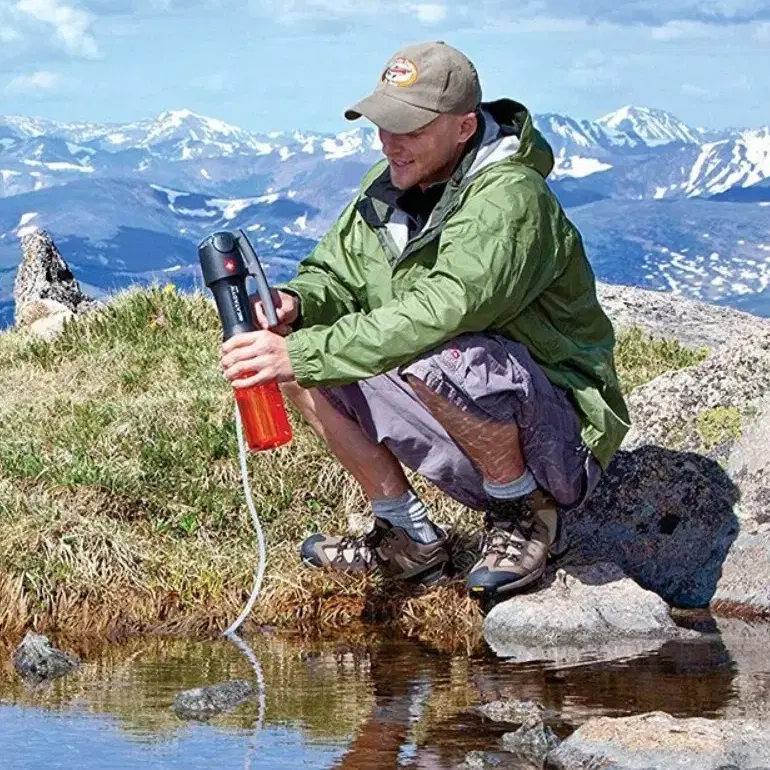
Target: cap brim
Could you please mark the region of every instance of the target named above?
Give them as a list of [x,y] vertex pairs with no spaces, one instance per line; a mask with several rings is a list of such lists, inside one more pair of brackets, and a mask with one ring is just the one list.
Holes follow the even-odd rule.
[[355,120],[363,116],[380,128],[395,134],[404,134],[419,130],[435,119],[440,113],[424,108],[415,106],[377,90],[344,112],[347,120]]

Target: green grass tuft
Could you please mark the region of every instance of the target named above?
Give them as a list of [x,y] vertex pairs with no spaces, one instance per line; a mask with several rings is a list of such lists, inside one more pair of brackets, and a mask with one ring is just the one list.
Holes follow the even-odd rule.
[[706,347],[695,349],[685,347],[675,339],[661,338],[654,338],[639,327],[633,327],[620,333],[616,342],[615,359],[622,390],[624,394],[666,372],[678,370],[698,364],[708,356],[709,351]]

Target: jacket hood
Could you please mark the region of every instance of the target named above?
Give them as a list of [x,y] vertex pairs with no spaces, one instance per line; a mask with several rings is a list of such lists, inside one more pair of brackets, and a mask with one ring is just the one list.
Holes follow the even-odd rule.
[[470,159],[470,167],[463,171],[463,176],[472,177],[484,168],[496,162],[510,158],[537,171],[545,178],[553,170],[554,158],[552,149],[541,133],[534,126],[529,111],[521,104],[509,99],[502,99],[497,101],[481,103],[480,108],[484,131],[475,154]]

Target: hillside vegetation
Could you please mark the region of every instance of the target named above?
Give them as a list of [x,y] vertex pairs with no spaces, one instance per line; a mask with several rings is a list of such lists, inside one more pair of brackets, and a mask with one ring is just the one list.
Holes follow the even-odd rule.
[[[67,326],[57,341],[44,343],[16,330],[0,334],[0,612],[0,634],[15,637],[26,628],[115,637],[148,630],[185,634],[215,634],[235,617],[250,592],[257,548],[241,489],[231,388],[218,369],[220,326],[213,305],[202,295],[180,295],[171,286],[121,294],[104,310]],[[367,509],[359,490],[295,413],[291,414],[296,437],[289,446],[248,457],[254,499],[267,532],[269,559],[264,590],[249,623],[284,626],[308,633],[330,633],[375,618],[444,647],[472,647],[478,639],[480,612],[464,595],[461,579],[427,591],[383,584],[379,579],[353,579],[302,569],[297,556],[299,542],[313,530],[345,531],[349,516]],[[669,341],[650,341],[637,329],[618,339],[618,367],[627,390],[662,372],[694,363],[705,355]],[[457,553],[464,552],[479,518],[416,478],[412,479],[441,522],[454,528]]]

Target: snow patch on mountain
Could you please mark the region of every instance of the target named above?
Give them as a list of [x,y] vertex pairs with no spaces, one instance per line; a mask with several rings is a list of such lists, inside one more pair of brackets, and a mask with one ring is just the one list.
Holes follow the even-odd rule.
[[673,142],[680,142],[686,144],[700,144],[701,139],[697,131],[663,110],[627,105],[598,119],[597,123],[605,128],[620,132],[639,144],[655,147]]
[[561,178],[565,177],[576,178],[581,178],[604,171],[612,168],[612,164],[603,162],[596,158],[588,157],[582,157],[579,155],[569,155],[563,150],[559,155],[555,157],[554,168],[552,174],[553,178]]

